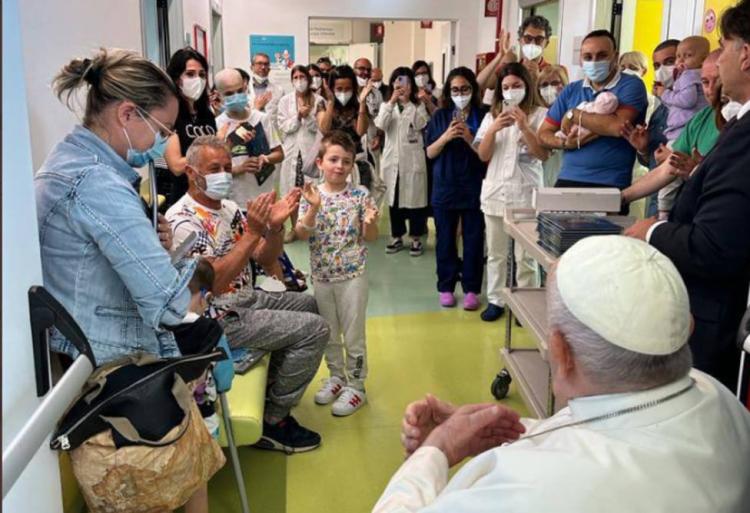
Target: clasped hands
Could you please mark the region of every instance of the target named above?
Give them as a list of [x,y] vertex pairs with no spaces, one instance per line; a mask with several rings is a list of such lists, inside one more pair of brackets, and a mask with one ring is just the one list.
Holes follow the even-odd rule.
[[472,404],[456,407],[429,394],[423,399],[410,403],[405,411],[402,423],[401,441],[408,457],[420,447],[436,447],[444,453],[451,467],[467,457],[475,456],[487,450],[518,439],[526,429],[521,423],[519,414],[504,406],[493,403]]

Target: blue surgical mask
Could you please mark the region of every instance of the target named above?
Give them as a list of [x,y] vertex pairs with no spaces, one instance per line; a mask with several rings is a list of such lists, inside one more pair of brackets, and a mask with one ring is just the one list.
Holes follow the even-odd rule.
[[224,98],[224,104],[227,111],[237,112],[245,110],[247,106],[248,102],[248,96],[245,92],[240,92]]
[[611,62],[607,60],[602,61],[583,61],[582,65],[584,73],[589,79],[591,81],[595,83],[601,83],[607,78],[610,73],[611,66]]
[[154,134],[154,142],[151,147],[146,150],[135,150],[132,146],[127,130],[123,127],[123,131],[127,140],[129,148],[126,155],[126,162],[133,167],[139,168],[144,166],[155,159],[163,157],[169,139],[153,128],[140,111],[137,111],[139,116],[144,120]]

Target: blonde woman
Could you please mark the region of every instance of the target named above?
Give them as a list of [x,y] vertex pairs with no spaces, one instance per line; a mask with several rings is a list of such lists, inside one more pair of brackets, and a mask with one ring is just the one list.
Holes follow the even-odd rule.
[[[546,108],[550,108],[564,88],[568,85],[569,81],[568,73],[563,66],[555,65],[549,65],[539,72],[538,87],[542,103]],[[548,187],[553,187],[556,181],[561,168],[562,160],[562,151],[558,150],[549,150],[549,155],[543,164],[543,186]]]

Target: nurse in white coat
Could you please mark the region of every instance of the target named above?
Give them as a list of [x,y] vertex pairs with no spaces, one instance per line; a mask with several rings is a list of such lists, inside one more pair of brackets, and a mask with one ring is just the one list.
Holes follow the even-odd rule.
[[[487,285],[488,307],[481,315],[483,321],[495,321],[505,312],[500,292],[506,285],[507,237],[502,226],[506,208],[531,208],[533,190],[542,186],[543,174],[542,162],[548,158],[548,151],[541,146],[536,134],[545,117],[547,108],[541,107],[533,80],[524,66],[518,63],[510,63],[503,68],[500,74],[501,83],[495,90],[492,109],[485,117],[475,137],[475,143],[480,159],[489,163],[486,177],[483,181],[480,199],[486,227],[488,256],[487,265]],[[515,258],[517,265],[516,279],[519,287],[537,287],[537,265],[517,244]]]
[[[277,121],[285,157],[281,165],[280,182],[280,196],[285,196],[293,187],[301,187],[311,179],[301,174],[301,164],[309,160],[309,153],[314,150],[318,126],[316,115],[317,105],[323,101],[322,97],[314,93],[310,86],[312,81],[308,68],[298,64],[292,70],[291,75],[294,91],[282,97],[278,104]],[[297,214],[295,211],[292,215],[292,226],[296,226]],[[292,242],[294,234],[293,230],[288,234],[286,242]]]
[[410,250],[411,256],[419,256],[424,252],[421,237],[427,234],[427,213],[428,195],[426,158],[424,153],[422,132],[429,121],[430,117],[424,105],[417,97],[417,90],[413,71],[405,66],[394,69],[390,79],[392,93],[390,99],[382,105],[374,124],[385,133],[385,142],[381,165],[382,176],[387,186],[387,196],[390,209],[391,232],[393,240],[386,248],[386,253],[395,253],[404,248],[402,237],[406,234],[406,221],[409,220],[409,234],[412,239]]

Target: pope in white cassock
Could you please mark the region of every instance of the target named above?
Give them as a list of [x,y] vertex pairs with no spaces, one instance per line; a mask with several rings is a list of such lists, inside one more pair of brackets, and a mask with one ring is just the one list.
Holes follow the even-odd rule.
[[[567,401],[567,406],[547,420],[521,420],[514,411],[494,403],[456,407],[429,396],[406,407],[401,439],[410,456],[394,476],[373,511],[377,512],[570,513],[735,513],[750,512],[750,414],[718,380],[691,368],[691,355],[687,342],[692,325],[686,288],[673,262],[646,243],[618,236],[602,236],[583,239],[564,254],[547,282],[547,298],[550,333],[548,355],[556,399]],[[449,468],[470,456],[474,456],[449,480]]]

